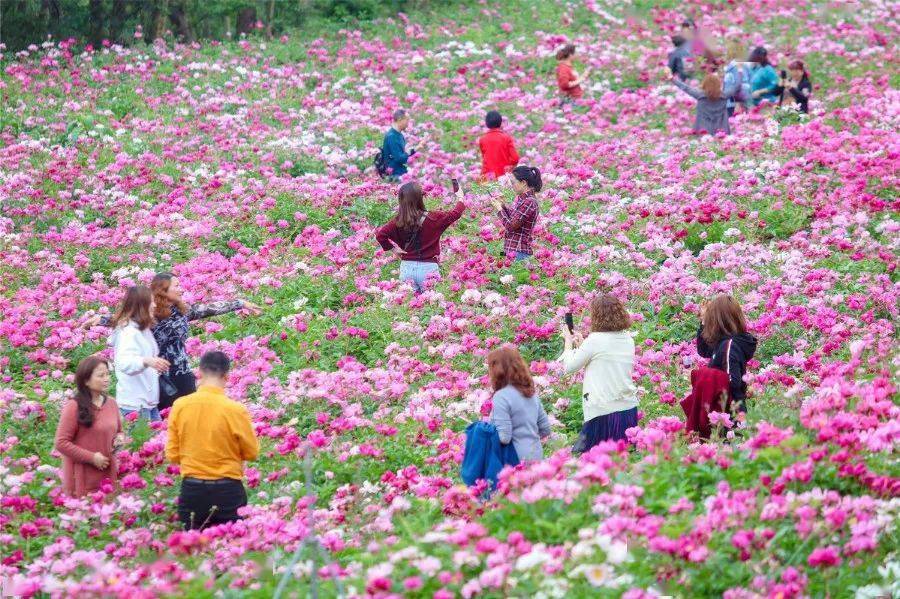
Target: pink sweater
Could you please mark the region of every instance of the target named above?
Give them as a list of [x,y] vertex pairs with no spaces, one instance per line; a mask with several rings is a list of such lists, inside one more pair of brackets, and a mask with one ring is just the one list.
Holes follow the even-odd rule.
[[[98,490],[103,480],[108,479],[114,483],[117,475],[117,464],[113,450],[114,437],[122,430],[119,409],[113,397],[107,397],[102,407],[95,410],[93,425],[89,428],[80,425],[77,420],[77,402],[73,399],[68,401],[62,409],[56,435],[55,447],[62,455],[62,472],[63,490],[68,496],[79,497]],[[99,452],[111,459],[107,469],[99,470],[92,464],[92,457],[95,452]]]

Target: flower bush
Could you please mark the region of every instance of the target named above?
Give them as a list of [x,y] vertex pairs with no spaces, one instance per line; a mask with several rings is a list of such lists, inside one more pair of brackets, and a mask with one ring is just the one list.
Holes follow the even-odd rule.
[[[23,596],[218,594],[228,590],[269,597],[286,574],[289,591],[303,597],[314,580],[324,596],[507,597],[879,597],[897,593],[900,411],[896,401],[898,286],[898,92],[888,69],[897,61],[890,8],[882,3],[754,2],[732,5],[592,2],[455,6],[325,33],[318,39],[252,39],[190,46],[153,45],[83,51],[73,40],[46,43],[3,59],[0,165],[0,377],[0,537],[4,591]],[[262,316],[228,315],[194,326],[189,354],[220,348],[236,362],[227,392],[248,405],[264,451],[246,470],[249,502],[242,521],[198,532],[181,532],[174,513],[179,471],[164,461],[165,424],[135,423],[120,459],[120,485],[78,500],[62,496],[52,432],[78,360],[105,347],[105,328],[82,329],[85,310],[109,311],[127,287],[166,269],[178,275],[190,301],[245,295],[266,308]],[[737,114],[730,138],[689,137],[692,101],[658,82],[668,48],[664,28],[688,12],[717,36],[738,27],[779,62],[802,57],[816,86],[808,118],[757,111]],[[606,443],[577,458],[569,450],[582,421],[579,381],[560,378],[558,326],[569,308],[584,327],[584,309],[595,289],[619,294],[634,317],[641,419],[628,444]],[[466,424],[491,410],[483,356],[504,341],[520,345],[554,425],[542,462],[503,472],[497,493],[486,502],[457,478]],[[392,111],[401,105],[413,114],[411,170],[434,207],[450,204],[449,176],[464,179],[469,209],[444,238],[440,279],[419,297],[396,280],[397,262],[375,244],[372,230],[392,216],[395,188],[371,174],[371,161]],[[692,357],[700,302],[720,291],[738,296],[761,343],[747,377],[751,396],[746,420],[714,415],[722,436],[703,445],[686,440],[678,401],[689,386],[682,359]],[[530,264],[508,264],[490,204],[504,188],[475,182],[483,114],[499,108],[524,158],[545,176],[535,254]],[[570,39],[594,71],[584,102],[561,108],[554,88],[552,52]]]

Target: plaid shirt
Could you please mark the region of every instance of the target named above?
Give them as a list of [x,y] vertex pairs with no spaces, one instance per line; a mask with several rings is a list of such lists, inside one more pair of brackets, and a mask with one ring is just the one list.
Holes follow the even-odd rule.
[[513,255],[518,251],[529,255],[533,254],[532,245],[532,232],[538,216],[538,206],[534,193],[530,191],[522,195],[517,196],[511,209],[503,206],[499,213],[500,221],[505,231],[504,248],[505,255]]

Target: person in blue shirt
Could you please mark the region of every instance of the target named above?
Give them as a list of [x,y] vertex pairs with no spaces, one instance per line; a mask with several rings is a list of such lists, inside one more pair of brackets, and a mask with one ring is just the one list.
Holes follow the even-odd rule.
[[774,103],[778,101],[779,97],[779,79],[778,74],[773,66],[769,63],[767,50],[763,46],[758,46],[752,52],[748,60],[755,65],[752,70],[751,89],[751,94],[754,106],[757,106],[766,101]]
[[402,132],[408,127],[410,119],[405,110],[399,109],[393,113],[393,125],[385,135],[382,148],[382,154],[391,179],[397,180],[403,175],[407,173],[407,160],[416,153],[414,149],[406,150],[406,141]]

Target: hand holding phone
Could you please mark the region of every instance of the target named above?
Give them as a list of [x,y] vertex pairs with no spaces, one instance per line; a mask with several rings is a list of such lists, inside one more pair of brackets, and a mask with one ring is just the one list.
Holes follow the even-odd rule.
[[451,180],[453,192],[454,194],[459,192],[460,188],[459,182],[457,178],[452,178]]
[[570,333],[574,334],[574,323],[573,316],[571,312],[567,312],[564,317],[565,323]]

